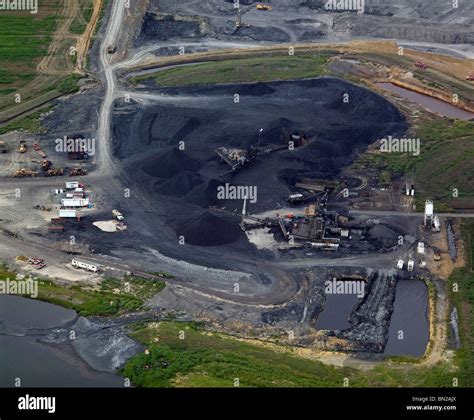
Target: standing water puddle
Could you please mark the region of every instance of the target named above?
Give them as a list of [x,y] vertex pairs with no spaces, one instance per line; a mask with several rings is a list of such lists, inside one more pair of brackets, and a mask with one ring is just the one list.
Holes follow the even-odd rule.
[[426,109],[442,116],[460,119],[461,120],[469,120],[474,119],[474,113],[462,109],[441,100],[400,87],[390,83],[377,83],[378,86],[384,89],[397,94],[402,97],[407,99],[412,102],[416,103]]

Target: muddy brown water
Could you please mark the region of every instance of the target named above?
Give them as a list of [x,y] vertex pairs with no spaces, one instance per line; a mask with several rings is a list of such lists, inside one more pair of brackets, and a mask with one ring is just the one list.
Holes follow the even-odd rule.
[[33,334],[32,331],[49,330],[62,327],[76,318],[75,312],[51,304],[19,297],[0,294],[0,387],[13,387],[17,378],[21,379],[21,386],[26,387],[117,387],[123,385],[123,379],[113,374],[95,371],[88,366],[74,351],[69,344],[44,344],[38,340],[44,337],[44,333]]
[[389,332],[389,338],[385,348],[384,354],[389,355],[412,356],[419,357],[423,355],[426,349],[429,339],[428,302],[428,289],[425,283],[420,280],[402,280],[397,283],[396,290],[396,294]]
[[409,100],[410,101],[419,105],[426,109],[442,116],[464,120],[469,120],[474,119],[474,113],[462,109],[441,100],[400,87],[390,83],[378,83],[377,85],[382,88]]

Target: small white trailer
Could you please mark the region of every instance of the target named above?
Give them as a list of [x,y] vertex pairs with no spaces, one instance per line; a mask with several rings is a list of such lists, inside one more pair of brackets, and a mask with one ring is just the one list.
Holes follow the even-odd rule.
[[77,188],[79,188],[79,182],[75,181],[73,182],[66,182],[66,189],[69,190],[73,190]]
[[84,199],[78,198],[80,199],[62,199],[61,203],[62,207],[68,208],[73,207],[71,208],[84,207],[88,207],[89,205],[89,199]]
[[60,209],[59,212],[59,217],[62,218],[76,218],[77,216],[77,211],[75,210],[70,210]]
[[74,268],[82,269],[96,273],[99,272],[100,268],[100,266],[98,265],[88,263],[75,259],[73,259],[71,263]]

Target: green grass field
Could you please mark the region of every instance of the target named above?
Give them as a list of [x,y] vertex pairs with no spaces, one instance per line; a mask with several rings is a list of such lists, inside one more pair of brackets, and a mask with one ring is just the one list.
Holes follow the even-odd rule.
[[[426,122],[414,128],[416,138],[420,138],[421,151],[419,156],[413,156],[405,154],[389,153],[368,156],[363,154],[359,159],[360,164],[373,166],[377,167],[381,174],[386,173],[388,179],[395,175],[406,174],[415,178],[418,192],[418,200],[420,204],[427,198],[435,199],[438,210],[448,210],[457,206],[462,207],[462,203],[471,203],[474,207],[474,122],[437,118],[432,121]],[[457,198],[453,198],[453,191],[456,187],[459,193]]]
[[[67,34],[55,40],[54,48],[50,49],[58,28],[65,23],[67,18],[75,14],[74,8],[62,7],[68,4],[65,0],[39,0],[38,14],[32,14],[28,11],[5,11],[0,14],[0,121],[7,125],[9,119],[37,109],[42,105],[63,94],[73,93],[78,90],[77,76],[71,75],[74,58],[69,56],[69,49],[76,44],[75,31],[78,32],[87,25],[92,13],[91,0],[79,0],[78,6],[80,13],[76,14],[70,29],[71,35]],[[41,68],[37,67],[49,53],[51,55]],[[20,94],[21,102],[19,99],[16,94]]]
[[160,71],[152,75],[147,75],[131,79],[132,83],[152,78],[159,87],[168,87],[232,83],[255,82],[301,79],[321,76],[327,73],[327,56],[321,55],[304,55],[300,56],[268,56],[263,60],[261,56],[202,63],[181,67],[171,68]]
[[79,35],[84,32],[90,19],[91,19],[93,11],[93,5],[92,0],[82,0],[82,3],[80,7],[81,14],[76,17],[69,28],[69,31],[73,34]]
[[[124,281],[112,278],[107,278],[102,281],[99,290],[83,284],[65,286],[48,280],[39,279],[38,300],[48,302],[56,305],[75,310],[78,314],[83,316],[94,315],[115,316],[142,309],[145,300],[160,292],[165,287],[165,283],[161,281],[152,281],[134,277],[128,277]],[[16,273],[9,271],[7,267],[3,266],[0,269],[0,280],[11,279],[15,279]]]
[[50,1],[39,1],[39,8],[42,12],[35,15],[27,12],[5,12],[0,15],[0,63],[1,67],[0,74],[0,84],[2,89],[11,88],[18,89],[24,86],[34,78],[36,73],[35,68],[39,60],[46,55],[52,36],[58,25],[58,18],[56,14],[60,4]]
[[[150,350],[150,354],[140,354],[129,360],[120,374],[131,379],[137,387],[233,387],[237,377],[241,387],[343,387],[345,377],[349,380],[349,387],[396,387],[400,386],[415,387],[427,386],[432,387],[450,387],[454,373],[445,365],[441,364],[431,368],[420,368],[412,363],[399,368],[381,365],[368,372],[352,368],[341,368],[328,365],[292,354],[290,348],[284,348],[280,351],[240,341],[218,334],[209,334],[198,326],[169,322],[163,322],[141,327],[131,333],[131,337],[141,342]],[[184,339],[180,339],[180,331],[184,331]]]

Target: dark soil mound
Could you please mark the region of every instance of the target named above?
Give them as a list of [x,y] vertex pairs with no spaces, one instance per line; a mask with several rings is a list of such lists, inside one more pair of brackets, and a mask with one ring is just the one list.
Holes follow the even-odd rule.
[[174,148],[149,160],[143,165],[143,171],[149,175],[155,177],[168,179],[173,177],[177,174],[183,172],[195,172],[199,170],[201,166],[198,161],[190,157],[183,151]]
[[367,231],[367,239],[374,245],[380,248],[390,248],[397,245],[398,241],[398,233],[389,227],[384,225],[379,224],[374,226]]
[[214,246],[228,244],[236,241],[243,234],[237,223],[233,223],[207,212],[200,216],[189,221],[181,226],[178,231],[179,236],[184,236],[185,242],[193,245],[206,246]]
[[183,197],[197,186],[203,183],[201,176],[191,172],[186,171],[182,172],[167,180],[158,184],[155,188],[155,192],[162,195],[178,197]]
[[218,186],[222,186],[226,183],[215,179],[211,179],[207,184],[202,184],[192,190],[186,197],[186,201],[190,203],[195,204],[202,207],[207,207],[211,205],[217,205],[221,200],[217,200],[217,190]]

